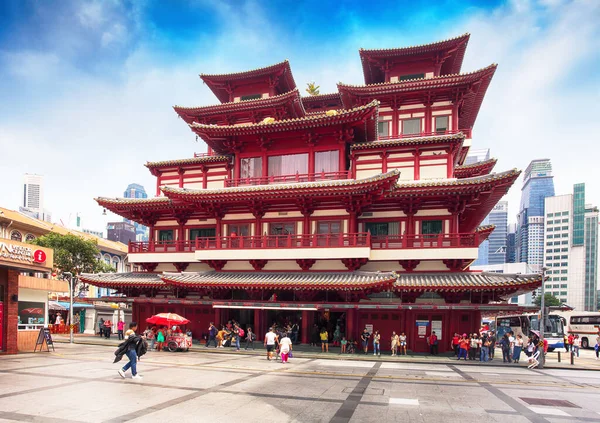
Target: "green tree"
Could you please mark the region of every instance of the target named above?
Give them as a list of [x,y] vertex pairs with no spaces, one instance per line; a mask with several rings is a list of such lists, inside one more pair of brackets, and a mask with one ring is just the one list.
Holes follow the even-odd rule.
[[[550,293],[545,293],[544,297],[545,299],[545,305],[546,307],[553,306],[559,306],[561,305],[561,301],[556,297]],[[534,301],[534,305],[540,306],[541,304],[541,296],[537,296]]]
[[321,87],[316,85],[315,81],[307,83],[307,86],[306,91],[309,95],[313,96],[321,94],[320,93],[319,88]]
[[73,234],[62,235],[55,233],[49,233],[36,239],[30,243],[40,246],[54,249],[54,266],[59,275],[69,272],[75,277],[83,273],[113,272],[117,270],[99,259],[100,252],[96,241],[82,238]]

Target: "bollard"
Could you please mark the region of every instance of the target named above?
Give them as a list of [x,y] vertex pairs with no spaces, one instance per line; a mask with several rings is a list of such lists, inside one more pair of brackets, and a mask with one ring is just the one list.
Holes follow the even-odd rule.
[[557,354],[558,354],[558,361],[560,364],[561,360],[561,353],[559,350]]
[[573,351],[571,351],[571,360],[570,358],[571,365],[574,365],[574,358],[575,356]]

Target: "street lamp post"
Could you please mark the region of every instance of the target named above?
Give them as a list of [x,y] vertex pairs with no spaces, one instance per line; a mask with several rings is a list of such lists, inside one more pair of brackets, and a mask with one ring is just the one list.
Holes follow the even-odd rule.
[[69,281],[70,296],[69,297],[70,304],[69,313],[69,321],[70,339],[70,343],[73,344],[74,343],[73,320],[73,293],[74,295],[73,288],[73,276],[71,272],[64,272],[63,274],[68,277]]
[[541,287],[540,316],[539,330],[540,338],[539,344],[541,347],[541,352],[539,356],[539,363],[538,368],[543,370],[545,362],[545,353],[544,344],[546,315],[545,310],[545,273],[547,269],[546,267],[542,267],[542,283]]

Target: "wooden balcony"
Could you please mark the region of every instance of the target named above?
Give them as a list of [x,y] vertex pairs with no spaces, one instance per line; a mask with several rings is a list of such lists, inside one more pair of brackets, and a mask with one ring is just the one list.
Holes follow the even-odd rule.
[[254,177],[235,179],[225,179],[225,187],[232,187],[254,185],[266,185],[291,183],[310,182],[320,181],[339,180],[351,179],[351,171],[338,171],[336,172],[327,172],[298,174],[259,177]]
[[383,141],[384,140],[392,140],[410,138],[429,137],[443,135],[449,135],[456,134],[460,132],[465,133],[465,137],[466,135],[468,139],[468,135],[465,130],[440,130],[438,131],[427,132],[423,132],[408,134],[386,135],[379,135],[378,139]]

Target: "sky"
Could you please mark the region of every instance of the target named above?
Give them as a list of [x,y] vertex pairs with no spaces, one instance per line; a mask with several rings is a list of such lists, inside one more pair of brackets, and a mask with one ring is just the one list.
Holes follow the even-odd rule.
[[[559,0],[469,1],[449,0],[372,3],[367,1],[212,1],[2,0],[0,4],[0,167],[4,181],[0,186],[0,206],[17,209],[22,198],[23,173],[37,173],[45,176],[45,207],[52,212],[53,220],[69,225],[79,213],[84,228],[102,230],[107,221],[119,219],[114,215],[103,216],[95,196],[121,197],[128,183],[141,183],[152,196],[156,182],[144,165],[146,161],[186,158],[206,149],[173,110],[172,105],[197,106],[219,103],[197,74],[238,72],[289,60],[299,88],[314,80],[323,93],[335,92],[337,82],[363,84],[358,48],[391,48],[427,43],[471,33],[462,71],[468,72],[499,63],[473,131],[473,148],[489,148],[498,161],[495,170],[524,169],[532,159],[551,158],[557,195],[571,193],[573,183],[586,182],[586,202],[600,205],[600,183],[597,178],[600,132],[598,112],[600,97],[600,2]],[[505,198],[509,201],[510,221],[516,221],[522,183],[519,179]]]

